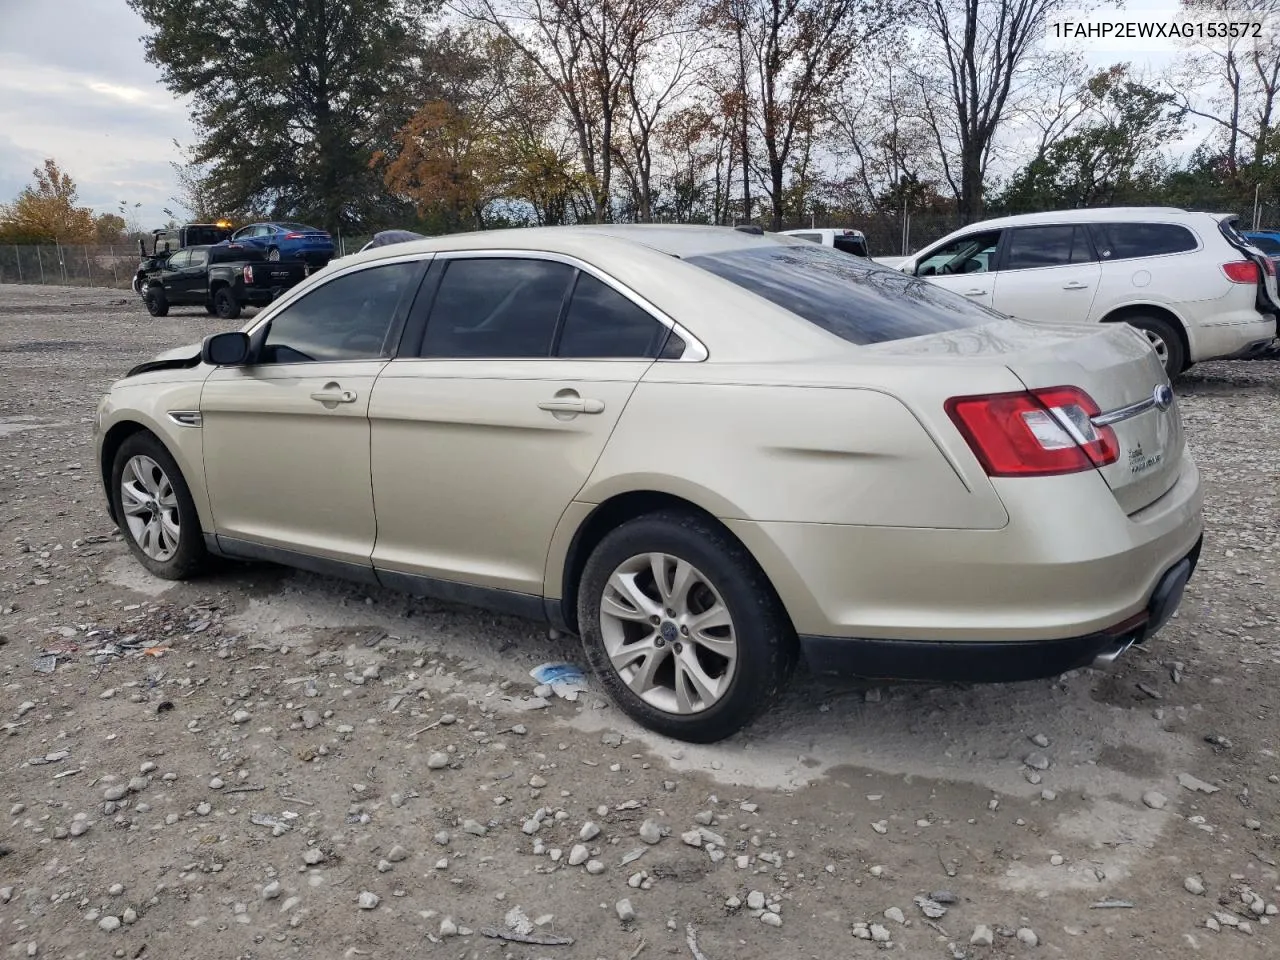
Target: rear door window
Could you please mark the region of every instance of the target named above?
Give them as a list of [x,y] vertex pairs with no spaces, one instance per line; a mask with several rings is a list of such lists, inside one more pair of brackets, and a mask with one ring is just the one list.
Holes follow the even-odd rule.
[[815,233],[798,233],[796,234],[791,234],[794,238],[807,241],[822,244],[822,238],[821,234]]
[[431,358],[545,358],[551,356],[558,320],[577,270],[573,267],[557,261],[520,258],[459,258],[448,262],[428,318],[421,356]]
[[1094,258],[1087,231],[1083,226],[1069,225],[1058,225],[1019,228],[1011,231],[1008,243],[1008,251],[1003,269],[1014,270],[1061,266],[1091,262]]
[[1093,236],[1100,260],[1106,261],[1172,254],[1195,250],[1198,246],[1197,238],[1186,228],[1175,224],[1134,222],[1130,223],[1099,223],[1092,226]]
[[209,251],[203,248],[191,249],[190,252],[189,267],[203,267],[207,265],[209,261]]
[[556,355],[565,358],[654,358],[658,356],[669,332],[667,327],[625,296],[589,274],[579,273],[559,339]]
[[781,245],[741,249],[687,258],[685,262],[698,266],[783,308],[852,343],[865,345],[984,325],[1005,317],[929,282],[823,246]]

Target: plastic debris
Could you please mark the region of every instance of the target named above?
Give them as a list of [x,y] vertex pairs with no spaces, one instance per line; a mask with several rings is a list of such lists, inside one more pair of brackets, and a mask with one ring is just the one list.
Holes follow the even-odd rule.
[[550,686],[553,693],[557,696],[570,701],[575,701],[580,693],[586,690],[586,679],[581,669],[571,663],[545,663],[531,670],[530,674],[538,683]]

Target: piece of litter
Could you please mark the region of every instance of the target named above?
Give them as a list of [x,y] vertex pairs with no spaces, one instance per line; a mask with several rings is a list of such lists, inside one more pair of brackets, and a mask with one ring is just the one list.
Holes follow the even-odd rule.
[[35,658],[33,662],[33,670],[38,673],[48,674],[55,672],[57,661],[57,656],[52,654],[40,656]]
[[1134,904],[1130,901],[1115,899],[1108,899],[1095,902],[1090,905],[1090,909],[1126,909],[1133,908]]
[[571,663],[545,663],[530,670],[530,676],[539,683],[550,686],[555,695],[570,701],[575,701],[580,693],[586,690],[586,678],[582,671]]
[[531,945],[548,946],[571,945],[575,942],[573,938],[548,935],[534,934],[523,935],[512,931],[501,930],[494,928],[483,928],[479,933],[488,938]]

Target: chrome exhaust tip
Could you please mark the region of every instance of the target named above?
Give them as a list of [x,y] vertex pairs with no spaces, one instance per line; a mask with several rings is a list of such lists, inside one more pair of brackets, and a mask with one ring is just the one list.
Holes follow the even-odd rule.
[[1096,655],[1091,665],[1096,668],[1101,668],[1109,666],[1113,663],[1134,644],[1134,639],[1130,637],[1118,642],[1113,648],[1101,652]]

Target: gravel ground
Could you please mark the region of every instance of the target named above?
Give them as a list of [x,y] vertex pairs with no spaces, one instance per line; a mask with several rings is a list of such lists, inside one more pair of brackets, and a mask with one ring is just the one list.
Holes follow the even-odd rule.
[[998,687],[833,684],[800,675],[781,707],[740,737],[711,748],[676,744],[635,728],[591,690],[577,702],[536,697],[530,667],[577,655],[572,642],[529,623],[267,566],[231,566],[201,581],[175,585],[149,578],[131,558],[105,514],[88,428],[97,396],[133,362],[218,329],[201,311],[156,320],[120,291],[0,286],[0,816],[0,943],[10,956],[263,958],[267,957],[632,958],[847,958],[886,950],[903,957],[1275,957],[1279,951],[1280,745],[1276,551],[1280,465],[1280,361],[1204,364],[1179,384],[1180,402],[1208,490],[1206,549],[1179,616],[1148,648],[1129,652],[1107,673],[1083,670],[1057,680]]

